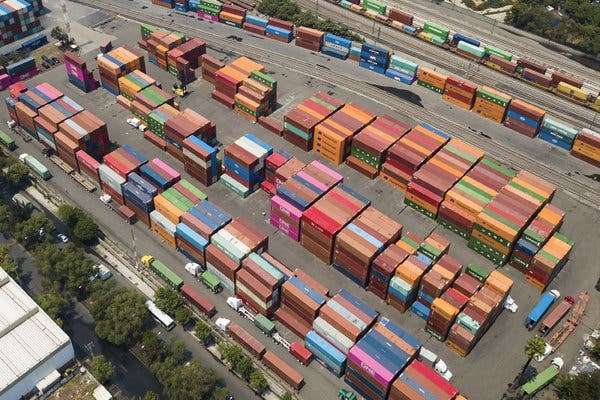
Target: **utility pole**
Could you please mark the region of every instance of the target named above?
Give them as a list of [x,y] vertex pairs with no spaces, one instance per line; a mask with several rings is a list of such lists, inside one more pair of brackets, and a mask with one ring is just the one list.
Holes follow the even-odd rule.
[[138,258],[136,243],[134,231],[132,226],[131,230],[132,240],[134,254],[135,266],[136,270],[139,270],[139,266],[138,262],[139,256]]

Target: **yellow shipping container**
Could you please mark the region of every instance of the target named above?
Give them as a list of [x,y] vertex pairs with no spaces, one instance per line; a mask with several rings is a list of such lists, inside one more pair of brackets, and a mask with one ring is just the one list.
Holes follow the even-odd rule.
[[180,221],[180,219],[184,212],[171,203],[165,198],[160,194],[154,197],[154,201],[155,209],[166,217],[170,221],[175,224],[178,224]]
[[519,232],[497,220],[486,214],[482,212],[477,216],[476,222],[483,227],[493,233],[505,239],[510,242],[516,239]]
[[464,109],[469,110],[473,107],[472,98],[471,101],[467,103],[449,95],[445,93],[441,96],[444,100],[449,102]]
[[435,298],[431,304],[431,311],[443,316],[446,320],[452,320],[457,315],[459,310],[446,301],[440,298]]
[[590,92],[576,87],[564,82],[559,82],[557,85],[557,90],[558,92],[568,96],[573,97],[579,100],[583,101],[587,101],[590,95]]
[[228,65],[239,70],[246,74],[246,76],[250,76],[251,72],[256,70],[264,74],[265,70],[263,65],[256,62],[247,57],[240,57]]
[[406,199],[414,203],[428,211],[435,214],[437,213],[438,209],[437,207],[427,202],[421,198],[411,193],[406,192],[408,193],[405,194]]
[[476,216],[484,209],[485,205],[474,198],[465,194],[465,193],[458,189],[452,189],[446,193],[445,200],[450,203],[470,214]]
[[405,261],[399,265],[395,272],[395,276],[397,276],[405,281],[411,285],[415,285],[419,280],[424,273],[421,269],[414,265],[409,261]]
[[488,288],[503,297],[509,293],[514,283],[511,279],[497,270],[493,270],[485,281],[484,286]]
[[443,277],[449,281],[451,281],[455,278],[453,273],[442,266],[438,264],[436,264],[430,269],[439,273]]

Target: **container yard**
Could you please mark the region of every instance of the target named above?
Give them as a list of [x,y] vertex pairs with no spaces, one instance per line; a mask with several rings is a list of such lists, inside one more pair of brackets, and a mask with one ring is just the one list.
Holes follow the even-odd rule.
[[[233,66],[242,55],[215,52],[208,38],[197,35],[207,45],[198,79],[187,86],[194,93],[177,100],[166,90],[158,91],[157,81],[166,89],[179,79],[167,67],[141,61],[149,54],[132,45],[117,62],[132,65],[126,73],[101,71],[102,89],[86,92],[62,71],[49,71],[27,83],[32,101],[16,101],[12,108],[24,130],[42,141],[36,127],[59,126],[54,136],[58,155],[135,214],[139,221],[133,227],[139,252],[158,255],[146,265],[176,289],[202,314],[222,313],[227,295],[240,298],[248,310],[274,321],[276,331],[293,344],[288,352],[261,336],[272,332],[265,322],[254,325],[234,314],[228,333],[303,398],[334,397],[340,387],[349,387],[364,399],[412,399],[426,391],[436,398],[498,398],[523,361],[522,348],[528,337],[522,321],[546,288],[575,294],[593,281],[579,265],[587,265],[595,256],[591,236],[594,211],[570,198],[562,189],[531,172],[509,168],[513,165],[446,131],[445,125],[432,124],[328,83],[290,74],[282,67],[246,53],[251,69],[243,79]],[[593,160],[598,134],[592,130],[579,130],[571,140],[573,157],[524,140],[543,129],[544,113],[529,105],[503,101],[501,94],[476,90],[450,77],[420,77],[409,64],[369,45],[358,55],[365,68],[342,67],[380,85],[391,85],[387,76],[372,78],[386,56],[397,72],[424,84],[413,86],[425,105],[451,116],[455,101],[441,98],[450,79],[449,97],[470,93],[474,106],[501,119],[494,122],[465,110],[465,124],[488,133],[498,141],[514,142],[560,168],[590,173],[594,166],[575,157]],[[278,108],[269,117],[283,127],[283,137],[263,127],[235,109],[235,96],[261,84],[272,90],[253,70],[276,82]],[[130,228],[116,214],[98,206],[88,212],[107,225],[106,232],[130,243]],[[94,142],[102,142],[101,128],[76,122],[83,112],[105,122],[109,137],[119,148],[108,148],[78,140],[73,132],[85,131]],[[190,260],[202,264],[226,293],[214,294],[183,269]],[[444,359],[455,376],[447,383],[418,353],[423,344]],[[69,190],[69,195],[83,207],[94,199],[50,165],[54,182]],[[324,54],[334,58],[345,44],[334,37],[307,32],[307,46],[330,43]],[[120,45],[139,41],[141,27],[112,21],[121,34]],[[48,101],[31,89],[47,81],[58,91]],[[126,123],[127,118],[143,116],[151,129],[143,134]],[[138,113],[123,106],[117,95],[131,102],[137,101],[151,111]],[[286,24],[267,20],[272,27],[265,33],[283,38]],[[521,306],[516,315],[502,309],[508,294]],[[233,97],[230,109],[224,107],[215,90]],[[297,56],[306,54],[303,46],[291,46]],[[78,128],[59,128],[74,118]],[[484,372],[504,366],[493,378]],[[230,74],[219,83],[221,68]],[[88,65],[95,63],[89,55],[82,55]],[[206,12],[213,3],[202,1]],[[275,46],[289,46],[277,39]],[[320,146],[328,151],[310,151]]]

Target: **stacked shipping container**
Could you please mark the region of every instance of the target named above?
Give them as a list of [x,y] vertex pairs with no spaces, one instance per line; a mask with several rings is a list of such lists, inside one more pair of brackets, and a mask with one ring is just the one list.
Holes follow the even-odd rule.
[[39,17],[40,13],[43,8],[41,1],[11,0],[5,0],[0,3],[0,46],[3,46],[43,30]]
[[101,83],[104,88],[115,95],[119,95],[118,79],[123,76],[135,70],[139,70],[145,73],[145,65],[143,55],[127,46],[123,46],[113,50],[108,53],[100,55],[97,60]]
[[544,291],[553,278],[558,274],[567,261],[573,246],[574,242],[566,237],[558,233],[554,233],[544,246],[538,251],[532,259],[529,268],[525,277],[526,280],[541,291]]
[[255,253],[252,253],[243,260],[241,269],[236,272],[236,295],[254,312],[265,316],[270,319],[279,306],[280,296],[280,288],[285,280],[284,275],[260,255]]
[[484,117],[496,122],[501,123],[503,122],[507,109],[512,97],[508,95],[486,86],[482,86],[477,89],[475,102],[472,110]]
[[443,96],[443,99],[462,108],[469,110],[473,107],[477,90],[477,85],[453,76],[449,76],[446,80]]
[[585,128],[580,130],[577,137],[573,143],[573,147],[570,154],[600,168],[600,133]]
[[505,126],[522,134],[529,137],[535,137],[540,129],[546,111],[517,99],[513,99],[509,105],[506,117],[504,121]]
[[98,84],[96,80],[94,79],[92,71],[88,70],[86,62],[71,52],[65,52],[63,55],[63,60],[66,69],[69,82],[84,92],[89,92],[97,88]]

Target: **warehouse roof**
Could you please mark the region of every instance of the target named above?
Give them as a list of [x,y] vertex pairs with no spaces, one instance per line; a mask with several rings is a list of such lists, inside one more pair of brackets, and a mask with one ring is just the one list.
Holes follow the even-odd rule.
[[46,360],[71,340],[62,330],[25,292],[22,288],[13,281],[1,267],[0,270],[0,393],[34,368]]

